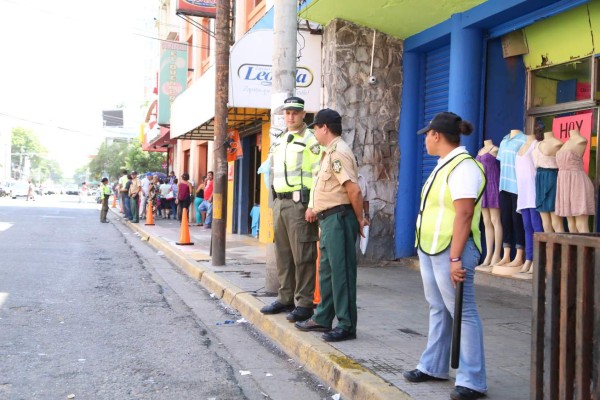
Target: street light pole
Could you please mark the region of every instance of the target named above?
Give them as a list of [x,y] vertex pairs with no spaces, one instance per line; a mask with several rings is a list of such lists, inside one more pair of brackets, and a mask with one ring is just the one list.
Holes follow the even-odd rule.
[[[295,94],[296,80],[297,28],[297,0],[277,0],[274,5],[274,35],[273,52],[271,106],[271,124],[272,132],[282,132],[286,127],[281,108],[285,99]],[[267,245],[266,256],[265,290],[272,293],[277,291],[279,287],[274,244]],[[269,209],[273,209],[273,201],[272,194],[269,194]],[[272,144],[276,137],[273,133],[270,137]],[[272,172],[269,177],[273,178]]]
[[226,143],[228,138],[227,128],[228,118],[229,63],[230,51],[230,25],[231,9],[230,0],[217,0],[215,39],[216,44],[215,59],[215,68],[216,76],[215,86],[216,90],[215,97],[215,118],[214,123],[215,129],[214,154],[215,158],[213,204],[212,241],[212,266],[225,266],[226,234],[227,177],[228,168]]

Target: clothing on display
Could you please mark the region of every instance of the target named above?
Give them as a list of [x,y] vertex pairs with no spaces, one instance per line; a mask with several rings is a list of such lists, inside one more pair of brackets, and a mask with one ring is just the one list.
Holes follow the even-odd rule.
[[480,155],[477,155],[476,160],[480,162],[483,166],[487,182],[482,198],[482,208],[499,208],[499,191],[500,169],[500,164],[497,158],[488,152]]
[[595,215],[594,198],[594,188],[592,182],[585,172],[583,162],[583,158],[572,150],[562,149],[556,154],[556,159],[558,166],[558,175],[556,193],[556,215],[564,217],[586,215]]
[[500,144],[497,157],[500,162],[500,174],[499,191],[506,191],[515,194],[517,193],[516,175],[515,168],[515,160],[517,152],[526,141],[526,137],[521,130],[514,130],[505,136]]
[[518,191],[517,206],[516,211],[519,212],[524,209],[529,208],[534,208],[536,205],[536,192],[535,187],[536,173],[536,169],[534,165],[532,154],[538,143],[537,141],[533,141],[523,155],[517,154],[515,160],[515,165]]

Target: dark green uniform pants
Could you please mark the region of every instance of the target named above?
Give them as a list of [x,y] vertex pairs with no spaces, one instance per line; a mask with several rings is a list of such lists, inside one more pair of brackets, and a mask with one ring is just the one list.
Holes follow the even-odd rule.
[[100,221],[103,222],[107,220],[107,214],[109,209],[108,205],[108,201],[109,199],[108,195],[103,195],[101,211],[100,216]]
[[301,203],[296,203],[290,199],[276,199],[273,207],[275,251],[278,275],[280,287],[278,291],[278,301],[284,304],[295,304],[300,307],[313,307],[313,301],[316,277],[316,259],[317,255],[316,242],[318,238],[318,224],[306,222],[305,216],[306,207]]
[[337,317],[339,327],[346,331],[355,333],[357,321],[356,290],[357,272],[356,249],[355,245],[358,232],[358,222],[352,209],[333,214],[319,221],[321,230],[320,243],[320,257],[319,278],[321,301],[317,307],[314,321],[320,325],[327,326],[332,326],[333,318]]

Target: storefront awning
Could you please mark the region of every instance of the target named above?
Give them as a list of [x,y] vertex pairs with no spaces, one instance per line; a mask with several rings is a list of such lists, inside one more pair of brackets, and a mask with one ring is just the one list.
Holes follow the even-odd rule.
[[[237,129],[241,133],[249,127],[269,119],[272,100],[271,92],[273,31],[269,29],[250,31],[236,43],[231,50],[228,105],[229,110],[228,127]],[[215,88],[215,67],[212,66],[186,90],[175,99],[171,109],[171,139],[214,140]],[[321,69],[321,37],[304,32],[299,39],[305,46],[297,63],[296,94],[305,100],[306,111],[315,112],[320,109]],[[276,102],[283,104],[284,97]]]
[[446,20],[453,14],[462,12],[485,2],[485,0],[442,1],[436,0],[374,0],[367,2],[363,0],[345,0],[343,8],[338,1],[330,0],[312,0],[299,14],[301,18],[320,23],[325,26],[332,20],[337,18],[353,22],[360,25],[373,28],[386,34],[403,39],[415,34]]

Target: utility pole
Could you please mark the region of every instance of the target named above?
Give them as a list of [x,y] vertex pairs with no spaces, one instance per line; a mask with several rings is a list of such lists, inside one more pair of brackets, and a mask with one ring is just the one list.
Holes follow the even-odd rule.
[[229,61],[230,55],[230,27],[231,9],[230,0],[217,0],[215,39],[216,43],[215,60],[216,81],[215,106],[215,131],[214,152],[215,158],[213,204],[213,217],[211,238],[212,246],[212,266],[225,266],[226,234],[227,175],[228,169],[227,154],[228,132],[227,134],[228,112]]
[[[274,6],[274,38],[273,49],[271,111],[271,132],[282,132],[286,127],[281,108],[285,99],[294,95],[296,84],[297,38],[297,0],[276,0]],[[274,244],[267,245],[266,260],[265,290],[272,293],[277,292],[279,285],[275,256]],[[272,194],[269,194],[269,209],[273,209],[273,201]],[[276,139],[276,135],[270,134],[271,144]],[[274,173],[270,173],[271,181]]]

